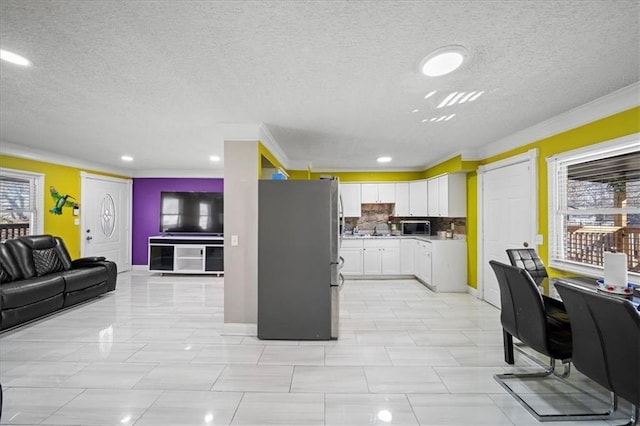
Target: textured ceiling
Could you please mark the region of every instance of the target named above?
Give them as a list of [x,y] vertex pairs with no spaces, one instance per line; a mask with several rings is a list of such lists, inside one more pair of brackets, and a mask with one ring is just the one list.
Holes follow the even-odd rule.
[[[129,167],[134,171],[157,169],[210,169],[209,155],[223,155],[223,138],[230,124],[264,124],[292,166],[322,170],[418,169],[461,152],[473,151],[640,80],[640,2],[634,1],[248,1],[0,1],[0,43],[3,48],[27,56],[35,65],[27,70],[3,62],[0,66],[0,141],[115,167]],[[447,76],[431,79],[418,74],[418,62],[434,49],[451,44],[463,45],[470,55],[462,68]],[[476,101],[443,108],[436,107],[451,91],[485,91]],[[394,161],[382,168],[374,161],[378,155],[391,155]],[[422,123],[422,119],[457,114],[448,121]],[[119,157],[127,153],[136,159],[131,165],[123,165]],[[424,96],[435,89],[437,93],[425,101]]]

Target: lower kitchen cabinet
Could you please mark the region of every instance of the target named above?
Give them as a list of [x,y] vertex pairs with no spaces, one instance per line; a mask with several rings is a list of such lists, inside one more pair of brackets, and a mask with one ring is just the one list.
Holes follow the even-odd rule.
[[404,275],[414,275],[414,250],[417,245],[418,241],[414,239],[402,239],[400,242],[400,273]]
[[343,239],[340,251],[340,255],[344,260],[342,268],[340,271],[345,277],[357,275],[363,275],[363,245],[361,240],[349,239]]
[[420,280],[427,284],[430,284],[432,280],[432,246],[430,242],[418,240],[414,249],[414,275]]
[[343,275],[350,277],[373,277],[401,275],[406,276],[414,276],[432,290],[439,292],[466,292],[468,287],[467,280],[467,261],[466,242],[462,240],[418,239],[410,238],[367,238],[357,239],[344,239],[340,253],[344,259]]
[[364,252],[363,261],[363,269],[365,275],[396,275],[400,274],[400,239],[373,239],[363,241],[363,248]]
[[467,277],[467,248],[466,241],[462,240],[431,240],[432,247],[431,268],[431,280],[426,282],[431,289],[438,292],[467,292],[468,288]]

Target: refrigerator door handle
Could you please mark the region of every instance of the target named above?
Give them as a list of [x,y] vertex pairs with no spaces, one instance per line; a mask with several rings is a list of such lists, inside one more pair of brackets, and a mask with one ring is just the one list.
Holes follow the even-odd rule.
[[343,285],[344,285],[345,279],[344,275],[340,273],[339,275],[340,283],[338,287],[338,290],[341,290]]
[[342,196],[343,195],[339,194],[339,211],[340,227],[341,233],[340,231],[339,242],[339,247],[343,246],[342,245],[343,235],[346,230],[345,226],[346,226],[345,220],[344,209],[343,201]]

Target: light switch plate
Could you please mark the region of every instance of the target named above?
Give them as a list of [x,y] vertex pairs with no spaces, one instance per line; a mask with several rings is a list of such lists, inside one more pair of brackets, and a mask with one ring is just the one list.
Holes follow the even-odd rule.
[[537,234],[535,238],[535,241],[536,245],[542,245],[544,240],[542,234]]
[[237,246],[238,244],[238,235],[232,235],[231,238],[231,245],[233,246]]

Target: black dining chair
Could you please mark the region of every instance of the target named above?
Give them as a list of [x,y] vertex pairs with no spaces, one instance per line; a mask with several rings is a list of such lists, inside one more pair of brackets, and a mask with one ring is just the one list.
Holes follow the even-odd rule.
[[527,270],[538,286],[541,285],[542,281],[549,276],[548,275],[544,264],[538,255],[535,249],[531,248],[521,248],[517,249],[507,249],[506,252],[509,258],[511,265]]
[[[511,265],[526,270],[535,282],[539,289],[542,283],[548,276],[545,266],[534,248],[520,248],[518,249],[505,249],[511,264]],[[568,322],[568,317],[564,305],[561,301],[542,295],[546,313],[562,322]],[[503,339],[505,361],[510,364],[514,363],[514,344],[510,335],[505,335]],[[515,348],[520,349],[518,345]]]
[[[548,314],[548,308],[533,279],[526,270],[496,261],[489,261],[490,265],[495,273],[500,288],[501,308],[501,314],[500,318],[504,333],[517,338],[531,349],[541,354],[549,357],[549,364],[544,366],[544,371],[529,373],[515,373],[497,374],[493,377],[533,415],[540,421],[548,421],[571,420],[602,418],[610,413],[582,413],[540,414],[508,385],[507,381],[511,379],[541,379],[553,375],[563,379],[569,376],[572,353],[572,330],[568,318],[562,319]],[[556,360],[561,360],[564,365],[564,371],[561,375],[555,372]]]
[[640,313],[632,303],[624,298],[607,295],[569,283],[558,282],[555,285],[566,306],[572,325],[573,351],[572,360],[576,369],[611,392],[612,397],[611,412],[616,410],[618,396],[632,403],[631,418],[627,425],[638,425],[640,398]]

